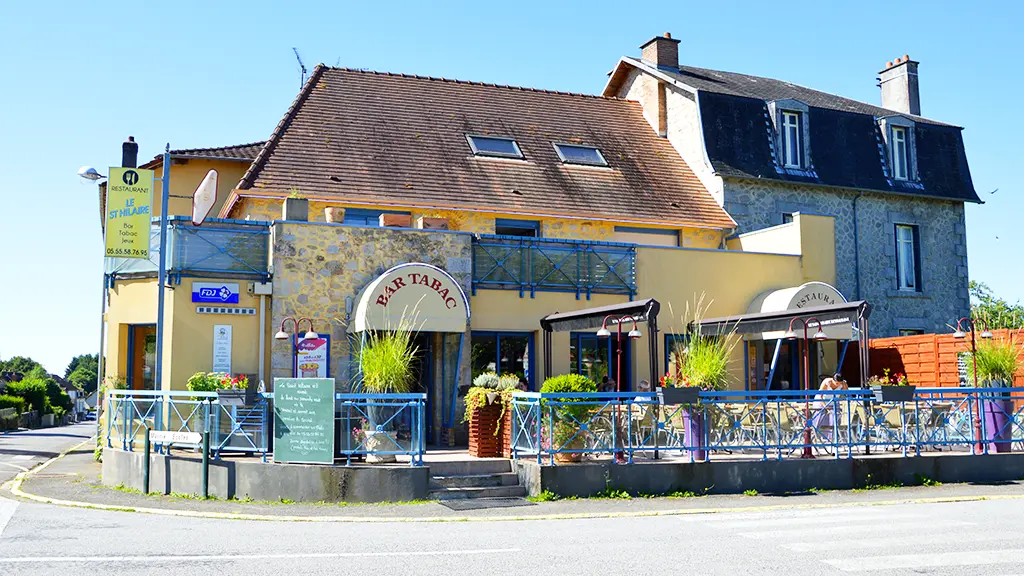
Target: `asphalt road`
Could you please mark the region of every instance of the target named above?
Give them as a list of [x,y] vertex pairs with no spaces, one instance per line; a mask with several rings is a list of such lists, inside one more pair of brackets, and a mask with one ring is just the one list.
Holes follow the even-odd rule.
[[127,512],[96,511],[0,500],[0,574],[246,574],[472,574],[476,575],[541,574],[835,574],[1012,574],[1024,571],[1024,500],[1008,499],[973,502],[780,510],[662,517],[494,522],[342,524],[263,522],[166,517]]
[[65,450],[95,435],[96,429],[96,421],[90,421],[63,427],[0,433],[0,485],[18,474],[56,456]]

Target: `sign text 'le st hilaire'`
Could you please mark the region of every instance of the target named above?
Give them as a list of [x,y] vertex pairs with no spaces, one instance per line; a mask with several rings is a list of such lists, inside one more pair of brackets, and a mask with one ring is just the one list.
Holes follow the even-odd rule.
[[110,167],[109,172],[106,205],[105,257],[149,259],[152,194],[154,178],[154,171],[132,168]]

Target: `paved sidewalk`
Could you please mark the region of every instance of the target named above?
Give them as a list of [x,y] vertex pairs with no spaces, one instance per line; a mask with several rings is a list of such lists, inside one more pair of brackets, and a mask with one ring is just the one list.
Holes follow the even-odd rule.
[[601,499],[597,498],[532,503],[523,501],[512,507],[493,507],[471,510],[453,510],[437,502],[398,504],[345,504],[331,503],[313,504],[202,500],[180,496],[144,495],[100,485],[100,464],[94,463],[91,444],[59,458],[37,474],[28,475],[21,487],[22,492],[40,497],[127,509],[147,509],[228,515],[265,516],[269,519],[323,521],[337,520],[392,521],[524,520],[534,518],[569,517],[604,517],[734,511],[747,509],[796,508],[873,505],[916,502],[973,500],[993,498],[1024,498],[1024,483],[1016,482],[991,485],[948,484],[939,486],[895,488],[854,491],[833,491],[792,494],[732,495],[668,498]]

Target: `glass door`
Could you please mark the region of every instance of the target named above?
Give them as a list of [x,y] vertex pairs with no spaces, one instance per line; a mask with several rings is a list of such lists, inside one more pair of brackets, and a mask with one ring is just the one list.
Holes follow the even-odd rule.
[[129,330],[127,369],[127,385],[129,389],[138,390],[153,390],[155,386],[156,354],[156,325],[130,325]]

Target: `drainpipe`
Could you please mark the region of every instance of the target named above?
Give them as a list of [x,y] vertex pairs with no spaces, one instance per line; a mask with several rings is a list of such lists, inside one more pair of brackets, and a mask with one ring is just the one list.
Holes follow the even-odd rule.
[[259,315],[259,330],[258,377],[262,385],[264,383],[265,363],[265,302],[266,296],[262,294],[259,297],[259,304],[260,308]]
[[861,273],[859,263],[859,233],[858,202],[864,193],[858,193],[853,202],[853,232],[855,264],[855,278],[856,282],[855,289],[855,300],[861,300]]

